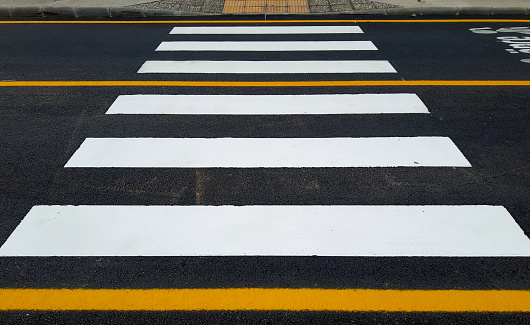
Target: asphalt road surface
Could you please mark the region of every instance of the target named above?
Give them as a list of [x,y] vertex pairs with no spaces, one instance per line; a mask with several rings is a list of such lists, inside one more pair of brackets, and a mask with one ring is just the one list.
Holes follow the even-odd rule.
[[[530,112],[529,108],[530,44],[529,22],[430,22],[348,21],[348,16],[310,17],[334,22],[145,23],[1,24],[0,32],[0,227],[0,289],[176,289],[253,288],[439,290],[512,290],[525,295],[530,289]],[[10,310],[2,306],[1,323],[283,323],[451,323],[455,322],[521,324],[529,321],[527,312],[455,312],[427,310],[413,312],[321,311],[260,310],[144,311],[102,311]],[[173,42],[174,50],[154,51],[163,42]],[[191,27],[230,27],[222,33]],[[236,48],[246,42],[248,47],[264,45],[261,51]],[[235,219],[233,211],[258,207]],[[114,206],[131,206],[131,210],[108,210]],[[240,28],[281,27],[272,31]],[[330,50],[335,46],[363,47]],[[118,96],[127,103],[117,108]],[[181,95],[130,97],[125,95]],[[90,212],[90,207],[101,206],[101,210]],[[355,236],[349,230],[362,229]]]

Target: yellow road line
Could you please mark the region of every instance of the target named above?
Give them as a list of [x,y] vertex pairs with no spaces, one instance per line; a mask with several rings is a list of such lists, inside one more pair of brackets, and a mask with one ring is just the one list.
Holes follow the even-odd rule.
[[530,86],[530,80],[405,80],[370,80],[368,81],[281,81],[265,82],[213,81],[0,81],[0,87],[60,87],[81,86],[85,87],[100,86],[104,87],[121,86],[161,86],[200,87],[308,87],[331,86]]
[[235,289],[0,289],[0,310],[154,310],[158,311],[169,310],[236,310],[349,311],[460,312],[530,312],[530,291],[526,290],[382,290],[360,289],[279,289],[237,288]]
[[526,23],[530,22],[528,19],[436,19],[400,20],[396,19],[392,20],[361,19],[359,20],[210,20],[198,21],[175,20],[143,21],[130,20],[126,21],[70,21],[37,21],[33,20],[29,21],[0,21],[0,24],[203,24],[252,23],[326,23],[454,23],[477,22],[503,22]]

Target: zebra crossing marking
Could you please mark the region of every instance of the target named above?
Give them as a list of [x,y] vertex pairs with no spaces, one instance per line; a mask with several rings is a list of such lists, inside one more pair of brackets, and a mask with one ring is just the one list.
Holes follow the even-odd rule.
[[[504,207],[495,206],[285,206],[34,206],[0,250],[1,256],[200,256],[204,255],[325,256],[530,256],[530,241]],[[450,138],[443,137],[388,137],[379,138],[87,138],[66,164],[68,168],[128,167],[151,168],[263,168],[285,167],[300,168],[323,167],[472,167]],[[430,113],[416,94],[338,94],[331,95],[119,95],[106,114],[357,114]],[[398,73],[387,60],[343,61],[146,61],[137,73]],[[378,50],[370,41],[322,42],[162,42],[156,51],[305,51],[328,50]],[[177,27],[170,34],[323,34],[321,26],[265,26],[261,27]],[[328,33],[363,33],[357,26],[327,26]]]
[[240,41],[234,42],[228,41],[224,42],[208,41],[195,41],[191,42],[181,41],[165,41],[160,44],[155,51],[248,51],[252,52],[257,51],[371,51],[377,50],[376,46],[370,41],[299,41],[295,42],[287,41]]
[[199,60],[189,61],[146,61],[138,71],[138,73],[208,73],[212,74],[217,73],[233,74],[240,73],[255,74],[253,73],[270,74],[276,73],[278,74],[297,73],[301,74],[312,73],[398,73],[387,60],[353,60],[331,61],[203,61]]
[[530,256],[530,241],[503,206],[297,206],[282,206],[34,206],[0,250],[0,256],[247,256],[464,256],[468,257],[487,256]]
[[397,93],[399,94],[343,94],[321,95],[140,95],[119,95],[105,114],[213,114],[247,115],[251,114],[262,115],[311,114],[428,114],[429,112],[426,106],[416,94]]
[[189,34],[198,35],[202,34],[213,35],[248,34],[253,35],[258,34],[271,34],[273,35],[284,34],[356,34],[363,33],[362,29],[358,26],[237,26],[233,27],[221,26],[199,26],[195,27],[174,27],[169,34]]
[[86,138],[64,167],[90,167],[94,168],[109,167],[153,168],[272,168],[349,167],[417,167],[421,166],[438,167],[472,167],[452,141],[445,137],[383,137],[381,138]]
[[[0,250],[0,256],[106,256],[183,256],[187,254],[241,256],[252,254],[283,256],[290,254],[297,256],[391,256],[530,257],[529,240],[504,207],[492,206],[259,206],[232,207],[217,206],[34,206]],[[196,289],[0,289],[0,310],[84,310],[88,311],[117,310],[147,310],[240,311],[247,310],[400,312],[530,312],[530,290],[424,290],[334,289],[248,288]],[[349,86],[486,85],[506,85],[529,86],[530,81],[369,81],[252,82],[160,82],[146,81],[0,82],[0,87],[11,86],[249,86]],[[10,23],[172,23],[139,21],[39,22],[3,22]],[[163,106],[164,113],[173,114],[174,110]],[[239,211],[226,217],[224,212]],[[224,24],[230,21],[210,21]],[[197,23],[189,20],[178,23]],[[254,21],[265,24],[271,21]]]

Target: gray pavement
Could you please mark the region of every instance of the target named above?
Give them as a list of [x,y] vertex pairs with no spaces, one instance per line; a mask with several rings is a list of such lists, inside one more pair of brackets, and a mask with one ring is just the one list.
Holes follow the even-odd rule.
[[[99,15],[103,12],[112,17],[134,15],[142,16],[163,15],[177,15],[183,12],[213,14],[219,14],[223,12],[224,0],[161,0],[157,1],[139,0],[0,0],[0,16],[31,16],[45,13],[81,16]],[[348,14],[354,12],[376,14],[406,14],[416,13],[425,15],[430,14],[511,14],[509,13],[526,15],[530,14],[530,1],[526,0],[420,0],[382,0],[378,1],[362,0],[308,0],[310,13],[343,12]],[[103,10],[84,11],[79,15],[74,8],[98,8]],[[122,10],[116,10],[112,16],[110,8],[122,8]],[[29,9],[29,13],[22,10]]]

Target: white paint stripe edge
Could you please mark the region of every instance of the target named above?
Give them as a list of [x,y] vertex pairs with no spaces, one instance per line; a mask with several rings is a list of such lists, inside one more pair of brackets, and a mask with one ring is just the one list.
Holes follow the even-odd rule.
[[467,257],[486,256],[530,256],[530,241],[504,207],[497,206],[238,206],[34,206],[0,249],[0,256],[243,256],[247,255],[266,256],[461,256]]
[[206,27],[174,27],[169,34],[240,34],[238,35],[247,34],[271,34],[275,35],[280,34],[331,34],[338,33],[342,34],[347,33],[363,33],[362,29],[358,26],[234,26],[210,27],[204,26]]
[[308,114],[381,114],[414,113],[428,114],[429,112],[426,106],[416,94],[338,94],[334,95],[120,95],[109,108],[106,114],[201,114],[224,115],[257,115]]
[[471,167],[469,163],[451,140],[445,137],[390,137],[386,138],[207,138],[87,138],[64,167],[127,167],[150,168],[274,168],[289,167],[293,168],[312,167],[405,167],[427,166],[434,167]]
[[155,51],[346,51],[369,50],[377,50],[376,46],[370,41],[306,41],[292,42],[288,41],[276,42],[261,41],[261,42],[242,41],[238,42],[215,42],[211,41],[197,42],[171,41],[173,42],[162,42]]
[[396,71],[388,61],[382,60],[322,61],[200,61],[146,61],[138,71],[138,73],[266,73],[370,73],[396,73]]

